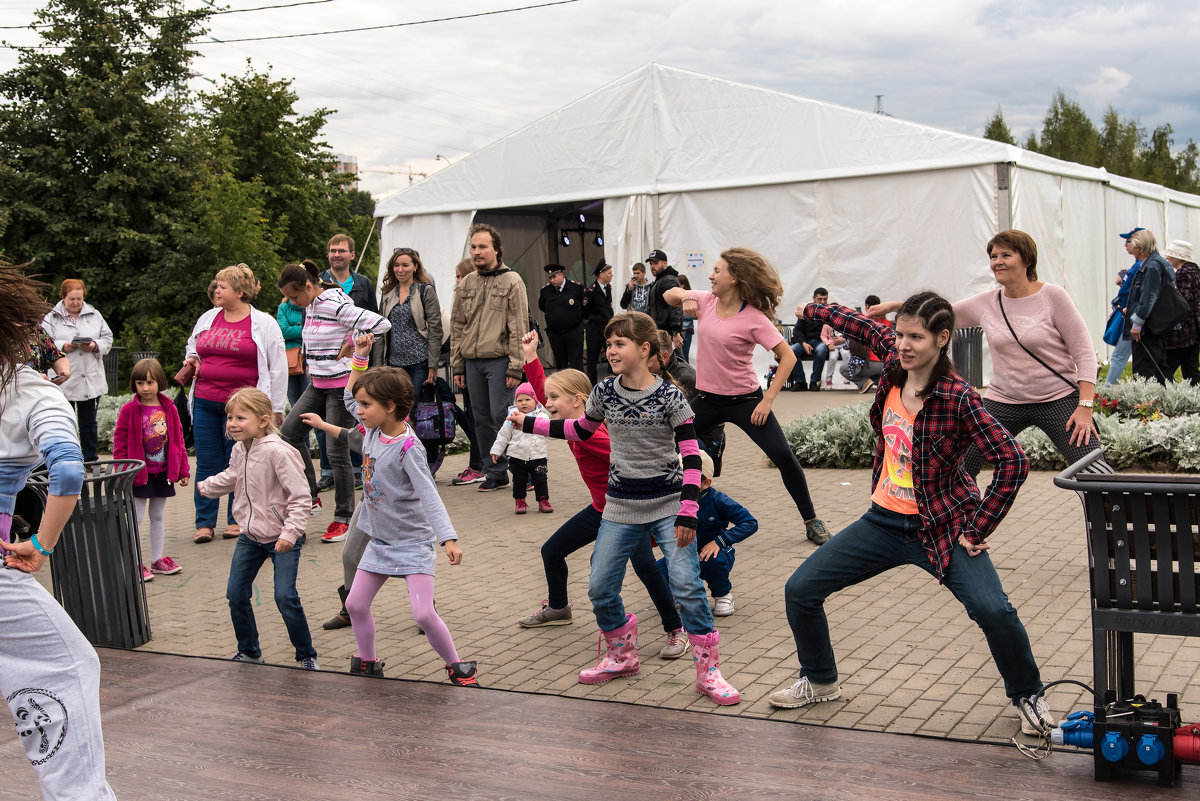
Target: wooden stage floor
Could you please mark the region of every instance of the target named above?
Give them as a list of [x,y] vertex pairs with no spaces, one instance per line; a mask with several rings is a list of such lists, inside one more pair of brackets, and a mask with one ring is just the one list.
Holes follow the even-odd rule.
[[[814,726],[544,695],[460,688],[426,682],[362,679],[341,674],[232,663],[224,660],[99,649],[103,672],[101,696],[110,783],[120,799],[287,801],[386,799],[537,799],[603,801],[691,799],[946,799],[1197,798],[1200,767],[1187,765],[1176,789],[1160,789],[1150,773],[1103,785],[1094,783],[1090,754],[1059,752],[1038,763],[1010,747]],[[0,799],[38,799],[37,782],[12,734],[0,740]]]

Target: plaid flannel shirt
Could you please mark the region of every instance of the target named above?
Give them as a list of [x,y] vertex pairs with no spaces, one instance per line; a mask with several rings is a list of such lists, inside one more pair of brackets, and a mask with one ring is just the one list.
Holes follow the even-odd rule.
[[[940,379],[915,417],[912,449],[913,481],[922,528],[920,535],[929,558],[941,582],[960,533],[971,543],[980,544],[999,524],[1011,506],[1029,470],[1028,459],[1009,431],[985,410],[978,394],[953,372]],[[883,467],[882,410],[892,385],[891,368],[899,358],[894,348],[895,332],[888,326],[865,317],[844,306],[809,304],[804,309],[807,318],[829,323],[831,327],[862,343],[886,361],[869,417],[877,437],[871,484],[873,492]],[[965,469],[963,457],[972,441],[994,466],[993,478],[982,499],[975,480]]]

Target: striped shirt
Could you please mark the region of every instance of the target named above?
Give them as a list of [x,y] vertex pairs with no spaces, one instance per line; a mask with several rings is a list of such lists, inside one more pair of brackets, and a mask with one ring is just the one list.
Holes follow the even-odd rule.
[[307,308],[302,335],[307,367],[314,386],[325,389],[345,386],[350,372],[351,357],[338,358],[342,346],[353,341],[354,336],[364,333],[372,333],[378,336],[390,331],[391,324],[377,313],[357,307],[345,292],[338,287],[323,291]]

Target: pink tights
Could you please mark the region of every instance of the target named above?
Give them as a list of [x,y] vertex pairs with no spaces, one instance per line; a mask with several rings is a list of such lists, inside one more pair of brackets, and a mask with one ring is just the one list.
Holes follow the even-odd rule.
[[[460,661],[449,631],[433,606],[434,586],[434,576],[425,574],[410,574],[403,577],[406,581],[413,617],[416,622],[425,633],[430,644],[447,665]],[[366,661],[376,660],[375,639],[375,624],[371,609],[373,599],[390,576],[358,569],[345,604],[357,643],[359,657]]]

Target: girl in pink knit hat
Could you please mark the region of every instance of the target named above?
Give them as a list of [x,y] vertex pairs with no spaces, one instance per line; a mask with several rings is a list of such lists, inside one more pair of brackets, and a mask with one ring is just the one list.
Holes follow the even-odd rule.
[[[490,453],[493,464],[507,451],[510,469],[513,476],[512,485],[516,515],[527,513],[526,495],[531,482],[533,487],[539,511],[545,513],[553,512],[548,495],[547,465],[548,449],[545,437],[525,433],[515,428],[507,419],[498,432]],[[537,401],[532,384],[523,381],[516,389],[514,395],[514,407],[509,409],[533,417],[549,418],[549,412]]]

